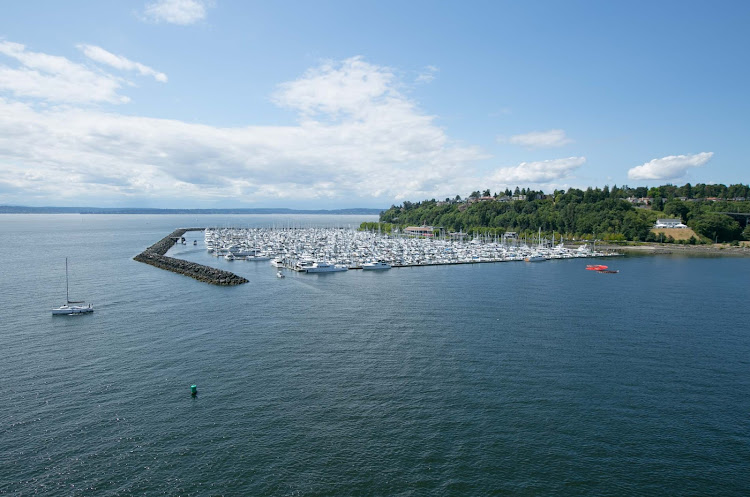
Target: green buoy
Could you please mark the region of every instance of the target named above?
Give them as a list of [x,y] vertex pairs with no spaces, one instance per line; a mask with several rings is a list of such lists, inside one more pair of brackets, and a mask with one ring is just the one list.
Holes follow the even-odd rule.
[[197,385],[193,384],[190,388],[191,390],[191,394],[192,396],[196,396],[197,394]]

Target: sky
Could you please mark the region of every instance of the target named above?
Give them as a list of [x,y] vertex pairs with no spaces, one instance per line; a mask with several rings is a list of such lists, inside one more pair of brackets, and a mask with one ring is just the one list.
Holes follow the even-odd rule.
[[750,136],[750,1],[467,1],[389,1],[113,0],[79,1],[28,0],[3,2],[0,17],[0,205],[186,208],[275,207],[326,209],[361,207],[386,208],[392,204],[519,187],[549,192],[555,189],[695,183],[749,183]]

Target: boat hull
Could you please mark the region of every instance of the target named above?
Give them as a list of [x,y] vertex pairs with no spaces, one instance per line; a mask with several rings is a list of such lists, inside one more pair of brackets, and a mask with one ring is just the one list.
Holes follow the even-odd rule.
[[375,264],[364,264],[362,267],[363,270],[386,270],[391,269],[391,266],[387,264],[377,263],[373,263]]
[[345,267],[322,268],[309,267],[306,270],[307,273],[318,273],[337,272],[341,272],[346,271],[349,269]]
[[91,306],[62,306],[52,310],[52,315],[73,315],[93,313],[95,309]]

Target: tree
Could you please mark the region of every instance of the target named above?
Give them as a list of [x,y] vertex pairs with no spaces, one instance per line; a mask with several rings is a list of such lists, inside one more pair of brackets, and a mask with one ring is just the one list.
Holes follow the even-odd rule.
[[675,216],[679,216],[683,223],[687,221],[687,216],[689,209],[687,205],[683,202],[677,199],[672,199],[665,204],[663,210],[666,215]]
[[742,233],[743,238],[746,240],[750,240],[750,224],[748,224],[745,228]]
[[487,189],[483,191],[482,196],[487,197],[491,196],[491,194],[490,189]]
[[730,217],[722,214],[714,213],[697,216],[691,220],[691,228],[698,233],[714,241],[725,242],[739,239],[742,232],[740,225]]
[[690,183],[686,183],[682,188],[682,193],[685,198],[690,199],[693,197],[693,191],[692,187]]

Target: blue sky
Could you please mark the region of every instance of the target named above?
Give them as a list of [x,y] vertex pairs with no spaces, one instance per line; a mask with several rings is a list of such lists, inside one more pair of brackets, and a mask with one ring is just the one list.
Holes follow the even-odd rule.
[[463,196],[475,190],[527,187],[549,191],[556,188],[676,183],[748,183],[750,84],[750,2],[454,1],[302,1],[156,0],[64,2],[32,1],[4,3],[0,20],[0,204],[178,207],[285,207],[306,208],[385,207],[402,201]]

